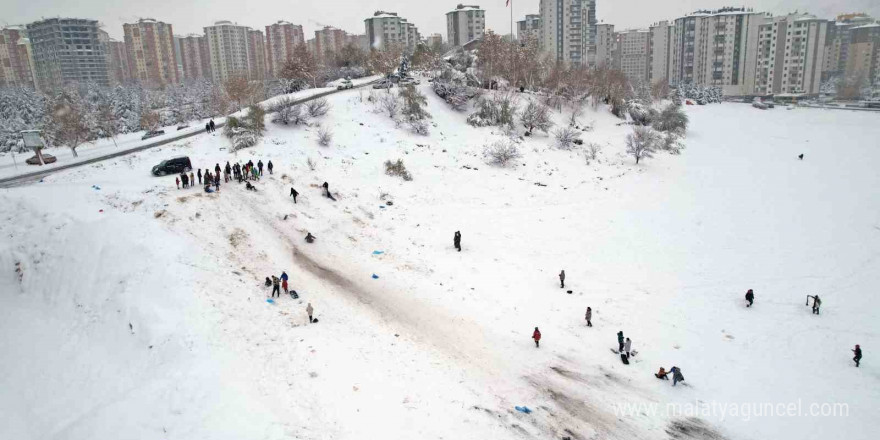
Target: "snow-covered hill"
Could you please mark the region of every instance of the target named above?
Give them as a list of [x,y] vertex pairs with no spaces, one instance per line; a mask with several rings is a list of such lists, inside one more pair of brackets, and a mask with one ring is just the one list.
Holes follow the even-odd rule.
[[[332,111],[318,122],[335,133],[331,148],[317,146],[317,127],[270,126],[261,146],[231,155],[220,133],[49,176],[43,182],[0,192],[0,274],[0,353],[0,411],[7,415],[0,438],[217,438],[361,439],[366,438],[502,438],[643,439],[684,438],[777,439],[872,438],[880,395],[880,370],[872,360],[880,331],[871,302],[880,282],[880,211],[876,115],[803,109],[759,111],[738,103],[688,108],[691,126],[682,156],[659,155],[636,166],[624,153],[625,127],[603,109],[588,110],[582,120],[596,122],[584,139],[604,145],[599,160],[587,165],[581,153],[553,149],[551,136],[540,134],[524,139],[522,161],[506,170],[485,165],[482,146],[503,136],[498,130],[471,127],[423,86],[433,118],[430,136],[413,135],[373,108],[366,89],[331,96]],[[154,178],[148,172],[157,161],[186,154],[201,168],[250,159],[274,162],[275,173],[256,182],[257,193],[229,183],[217,194],[175,189],[174,177]],[[301,297],[269,303],[261,280],[284,269]],[[612,352],[619,329],[632,339],[638,354],[627,366]],[[410,183],[384,174],[383,161],[402,159],[415,178]],[[653,378],[659,367],[681,366],[687,387]],[[847,416],[810,416],[813,404],[847,403]],[[797,416],[754,414],[765,405],[800,404]],[[804,296],[818,293],[824,300],[821,316],[811,315]],[[861,344],[866,356],[859,370],[850,361],[853,344]],[[320,184],[327,180],[338,201],[321,198]],[[304,309],[310,301],[320,322],[309,325]],[[755,289],[756,306],[744,308],[743,293]],[[463,252],[452,248],[452,234],[461,230]],[[543,333],[540,349],[529,338],[536,325]],[[594,328],[584,326],[585,307],[592,306]],[[557,273],[567,271],[566,289],[559,289]],[[288,196],[291,185],[301,193],[296,205]],[[302,240],[308,231],[319,238],[311,245]],[[731,415],[733,405],[750,416]],[[683,412],[668,413],[670,402]]]

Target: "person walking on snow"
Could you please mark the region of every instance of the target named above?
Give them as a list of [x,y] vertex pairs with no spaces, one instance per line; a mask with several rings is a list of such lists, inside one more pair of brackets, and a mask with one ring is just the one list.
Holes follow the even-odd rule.
[[206,133],[210,134],[211,132],[210,123],[206,123],[205,130],[206,128]]
[[632,343],[629,337],[625,339],[624,349],[627,359],[630,357],[631,353],[631,349]]
[[754,294],[752,289],[749,289],[746,294],[745,298],[748,302],[748,303],[747,307],[751,307],[753,305],[754,299]]
[[540,332],[538,327],[535,327],[532,337],[536,345],[536,347],[539,347],[539,342],[541,338],[541,332]]
[[619,344],[619,348],[618,353],[623,352],[624,348],[624,335],[622,331],[618,331],[617,337]]
[[296,197],[300,194],[292,187],[291,186],[290,194],[291,198],[292,196],[295,204],[296,204]]
[[212,118],[209,122],[210,127],[210,131],[213,132],[215,131],[215,123]]
[[674,386],[679,382],[683,382],[684,378],[682,374],[680,369],[676,366],[674,366],[670,369],[670,373],[674,374],[673,375],[673,386]]
[[559,287],[564,288],[565,274],[564,270],[561,270],[559,277],[561,286]]
[[461,252],[461,235],[460,231],[456,231],[454,234],[454,247],[458,250],[456,251]]
[[856,367],[859,367],[860,361],[862,357],[862,350],[861,350],[859,345],[857,343],[852,351],[854,355],[853,359],[856,365]]
[[271,160],[269,160],[267,166],[268,172],[269,170],[270,176],[273,172],[273,165]]
[[592,327],[591,321],[592,315],[592,311],[590,307],[587,307],[585,317],[587,324],[588,327]]
[[197,172],[198,182],[200,186],[202,183],[202,174],[201,169],[198,169]]
[[259,160],[257,164],[259,177],[263,175],[263,164],[261,160]]
[[279,298],[280,296],[279,283],[279,279],[273,275],[272,278],[272,292],[271,296],[274,298],[277,294]]
[[311,323],[313,322],[313,314],[314,310],[312,306],[309,301],[306,309],[308,316],[310,324]]
[[194,186],[195,184],[195,178],[193,173],[191,171],[189,174],[189,178],[190,186]]
[[175,179],[178,191],[180,188],[180,179],[181,178],[177,177]]
[[221,168],[218,162],[215,166],[214,170],[216,175],[219,176],[221,173]]
[[821,305],[821,301],[818,295],[814,295],[816,296],[813,296],[814,302],[812,308],[812,313],[815,314],[819,314],[819,310]]

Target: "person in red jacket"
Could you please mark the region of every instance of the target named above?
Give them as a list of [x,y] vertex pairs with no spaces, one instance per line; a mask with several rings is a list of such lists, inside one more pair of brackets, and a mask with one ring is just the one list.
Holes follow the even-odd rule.
[[286,277],[284,278],[282,278],[282,290],[286,293],[284,294],[289,294],[288,286],[288,282]]
[[180,181],[179,177],[176,177],[175,182],[176,180],[177,189],[180,189]]
[[535,329],[532,337],[534,340],[537,348],[538,346],[539,348],[539,342],[541,338],[541,334],[538,327],[535,327]]

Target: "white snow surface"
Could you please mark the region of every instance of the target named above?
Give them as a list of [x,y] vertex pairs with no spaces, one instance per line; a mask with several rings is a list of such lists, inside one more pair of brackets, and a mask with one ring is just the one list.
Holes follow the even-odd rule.
[[[880,371],[874,357],[880,333],[874,301],[880,282],[880,185],[877,114],[806,109],[758,111],[742,103],[687,107],[691,123],[682,156],[660,154],[637,165],[623,153],[628,128],[603,109],[588,110],[582,119],[596,124],[583,138],[604,145],[599,160],[587,165],[580,153],[553,149],[553,137],[540,133],[522,140],[523,159],[505,170],[482,163],[482,146],[504,136],[498,129],[470,127],[425,86],[432,125],[430,136],[416,136],[372,108],[365,88],[331,96],[332,112],[316,122],[335,132],[331,147],[317,146],[318,127],[269,126],[260,145],[231,155],[228,141],[217,133],[50,175],[41,182],[0,191],[0,353],[0,438],[19,439],[321,439],[486,438],[658,439],[673,438],[783,439],[872,438],[880,427]],[[151,177],[150,168],[163,159],[182,155],[204,170],[229,161],[272,160],[276,171],[256,182],[258,193],[231,182],[213,194],[175,188],[174,177]],[[774,415],[668,414],[666,404],[798,404],[805,414],[813,404],[846,403],[846,416]],[[284,297],[269,305],[263,278],[286,271],[301,299]],[[614,353],[618,329],[631,338],[638,353],[627,366]],[[402,159],[415,179],[410,182],[384,174],[383,161]],[[680,366],[686,387],[652,377],[659,367]],[[822,315],[814,316],[804,304],[806,294],[823,297]],[[850,350],[859,343],[865,354],[861,368],[854,367]],[[328,181],[337,202],[320,197],[322,182]],[[529,339],[536,325],[543,331],[540,349]],[[464,235],[460,254],[451,245],[456,229]],[[320,323],[309,324],[304,310],[310,302]],[[752,287],[756,306],[747,309],[742,295]],[[584,326],[585,307],[593,307],[593,328]],[[297,205],[287,196],[292,185],[300,194]],[[566,270],[566,289],[560,289],[557,273]],[[307,231],[318,237],[313,245],[303,242]],[[620,412],[628,404],[643,406],[633,413]],[[528,405],[531,415],[513,410]]]

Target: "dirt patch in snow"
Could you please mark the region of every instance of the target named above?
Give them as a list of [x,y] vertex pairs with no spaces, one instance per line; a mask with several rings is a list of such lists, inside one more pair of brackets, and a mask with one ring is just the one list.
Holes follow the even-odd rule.
[[672,439],[681,440],[727,440],[727,438],[718,432],[701,419],[693,417],[673,420],[667,426],[666,431]]
[[228,238],[231,245],[235,248],[237,248],[248,240],[248,234],[243,230],[239,228],[235,228]]

